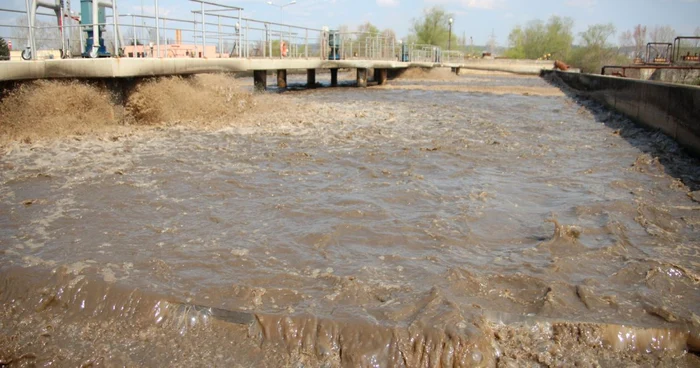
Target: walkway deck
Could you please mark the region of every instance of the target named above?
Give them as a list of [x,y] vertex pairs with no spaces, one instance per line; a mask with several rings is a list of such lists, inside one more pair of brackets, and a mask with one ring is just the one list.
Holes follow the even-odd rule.
[[251,59],[225,58],[221,59],[155,58],[106,58],[102,59],[74,59],[0,62],[0,81],[40,79],[49,78],[123,78],[222,72],[240,72],[262,70],[354,68],[395,69],[417,67],[424,68],[445,67],[502,71],[527,74],[537,74],[543,69],[552,69],[551,62],[503,60],[479,60],[469,61],[462,64],[448,64],[417,62],[403,62],[380,60],[346,60],[336,61],[312,59]]

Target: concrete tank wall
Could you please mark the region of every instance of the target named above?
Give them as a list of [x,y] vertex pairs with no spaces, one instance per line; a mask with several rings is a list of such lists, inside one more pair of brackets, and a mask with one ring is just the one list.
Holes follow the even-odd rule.
[[683,85],[676,85],[664,83],[596,75],[543,70],[542,75],[555,75],[570,88],[585,93],[594,99],[624,114],[645,126],[660,130],[700,157],[700,87]]
[[462,63],[461,68],[478,70],[507,72],[521,74],[539,74],[541,70],[553,69],[554,60],[538,60],[516,59],[467,59]]

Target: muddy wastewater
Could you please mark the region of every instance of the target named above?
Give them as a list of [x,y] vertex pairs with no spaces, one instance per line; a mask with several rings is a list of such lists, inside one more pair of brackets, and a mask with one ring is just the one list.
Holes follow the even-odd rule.
[[[78,123],[64,123],[85,100],[58,114],[47,101],[24,115],[6,106],[0,117],[6,139],[0,149],[0,365],[23,366],[457,367],[478,366],[699,366],[700,327],[700,191],[700,164],[665,136],[641,128],[581,96],[568,95],[542,78],[480,73],[459,75],[415,72],[386,85],[360,89],[345,87],[249,95],[251,80],[209,76],[154,82],[124,107],[93,106]],[[50,100],[60,81],[12,96],[16,104]],[[38,120],[50,134],[42,135],[31,123]]]

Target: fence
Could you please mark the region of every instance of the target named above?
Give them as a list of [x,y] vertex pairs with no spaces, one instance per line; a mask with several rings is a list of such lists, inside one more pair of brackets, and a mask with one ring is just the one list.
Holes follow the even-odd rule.
[[[0,36],[12,41],[14,50],[23,49],[23,58],[32,58],[31,50],[35,50],[34,58],[43,56],[41,50],[59,50],[60,58],[76,57],[119,56],[123,57],[196,58],[303,58],[389,60],[456,63],[464,60],[464,53],[456,51],[444,51],[434,45],[404,44],[394,38],[374,33],[340,32],[246,18],[242,16],[242,8],[200,0],[191,0],[197,9],[190,10],[192,18],[186,19],[162,16],[155,1],[155,15],[131,14],[117,14],[115,0],[111,0],[113,5],[102,23],[81,24],[79,15],[61,7],[61,15],[37,11],[37,20],[32,27],[28,10],[0,9]],[[100,55],[92,54],[86,49],[93,25],[98,25],[106,48]],[[34,0],[27,0],[27,9],[31,9],[29,3]],[[329,40],[334,40],[333,47],[329,46]],[[55,53],[43,53],[55,57]]]

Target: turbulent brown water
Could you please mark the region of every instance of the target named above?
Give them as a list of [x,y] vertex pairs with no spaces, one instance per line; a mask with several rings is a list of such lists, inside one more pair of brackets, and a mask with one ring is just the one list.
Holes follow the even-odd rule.
[[139,84],[122,106],[88,105],[89,133],[58,118],[72,109],[53,114],[57,124],[70,125],[50,134],[32,131],[31,118],[51,127],[51,110],[35,105],[29,117],[7,107],[46,99],[41,90],[63,87],[59,81],[5,97],[0,114],[4,143],[0,157],[0,300],[0,365],[117,366],[374,366],[417,367],[506,366],[610,366],[633,365],[697,366],[700,332],[700,192],[700,165],[665,136],[642,129],[580,96],[567,95],[540,78],[478,73],[459,76],[418,73],[369,89],[334,88],[252,96],[231,88],[231,78],[205,76],[192,80],[169,79]]

